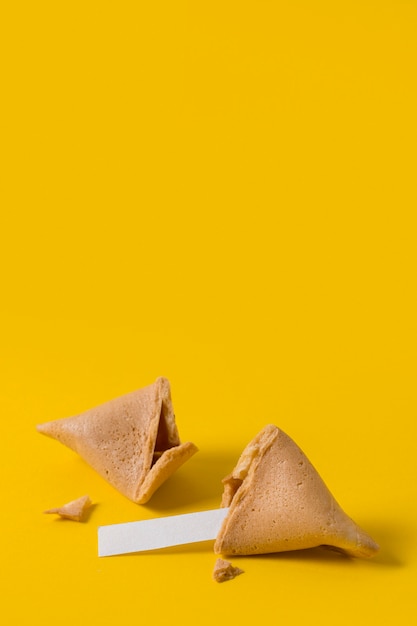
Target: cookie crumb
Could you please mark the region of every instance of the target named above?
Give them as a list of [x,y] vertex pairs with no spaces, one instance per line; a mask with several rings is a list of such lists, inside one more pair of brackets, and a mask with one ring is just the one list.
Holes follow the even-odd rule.
[[45,514],[58,514],[61,518],[68,519],[74,521],[81,522],[85,512],[92,504],[92,502],[88,495],[86,495],[74,500],[69,502],[59,507],[54,508],[44,511]]
[[229,562],[223,559],[219,558],[216,561],[213,573],[213,579],[217,582],[221,583],[222,582],[228,581],[245,572],[241,568],[235,567]]

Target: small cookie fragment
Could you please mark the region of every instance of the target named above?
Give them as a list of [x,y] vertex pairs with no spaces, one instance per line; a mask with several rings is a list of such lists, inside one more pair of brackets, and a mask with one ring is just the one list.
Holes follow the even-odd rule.
[[82,521],[85,511],[93,504],[88,494],[75,500],[69,502],[65,504],[60,507],[49,509],[43,512],[46,514],[56,514],[63,518],[78,522]]
[[217,582],[221,583],[222,582],[228,581],[245,572],[241,569],[233,566],[230,562],[220,558],[219,557],[216,561],[213,573],[213,579]]

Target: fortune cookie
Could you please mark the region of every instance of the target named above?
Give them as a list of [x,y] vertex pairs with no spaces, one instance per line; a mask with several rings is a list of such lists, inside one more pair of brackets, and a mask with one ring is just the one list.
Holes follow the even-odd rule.
[[160,485],[197,451],[197,447],[191,442],[181,444],[173,410],[169,380],[159,377],[153,384],[102,404],[79,415],[48,422],[37,426],[38,431],[61,442],[76,452],[105,479],[126,497],[139,504],[147,502]]
[[269,424],[247,445],[232,473],[223,480],[224,489],[221,507],[229,507],[229,511],[218,533],[214,548],[215,554],[246,555],[278,552],[326,546],[356,557],[371,557],[379,550],[378,546],[339,506],[317,472],[302,451],[289,436],[275,426]]

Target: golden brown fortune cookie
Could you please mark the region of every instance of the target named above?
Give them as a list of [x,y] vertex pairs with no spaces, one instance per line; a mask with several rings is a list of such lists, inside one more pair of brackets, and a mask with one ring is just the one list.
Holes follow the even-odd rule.
[[153,384],[102,404],[79,415],[48,422],[36,427],[38,431],[59,441],[76,452],[105,479],[126,497],[139,504],[147,502],[160,485],[197,451],[197,447],[191,442],[181,444],[173,410],[169,381],[161,376]]
[[246,555],[278,552],[325,546],[330,547],[356,557],[371,557],[380,549],[372,538],[357,525],[340,507],[313,466],[295,442],[276,426],[267,425],[246,447],[232,473],[223,480],[224,486],[222,507],[231,507],[218,533],[214,548],[215,553],[229,555]]

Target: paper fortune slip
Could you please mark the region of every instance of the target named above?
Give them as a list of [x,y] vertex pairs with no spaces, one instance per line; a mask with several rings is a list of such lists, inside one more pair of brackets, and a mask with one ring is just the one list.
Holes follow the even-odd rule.
[[126,523],[102,526],[98,530],[98,556],[103,557],[158,549],[216,539],[222,523],[228,512],[228,507],[213,510]]

